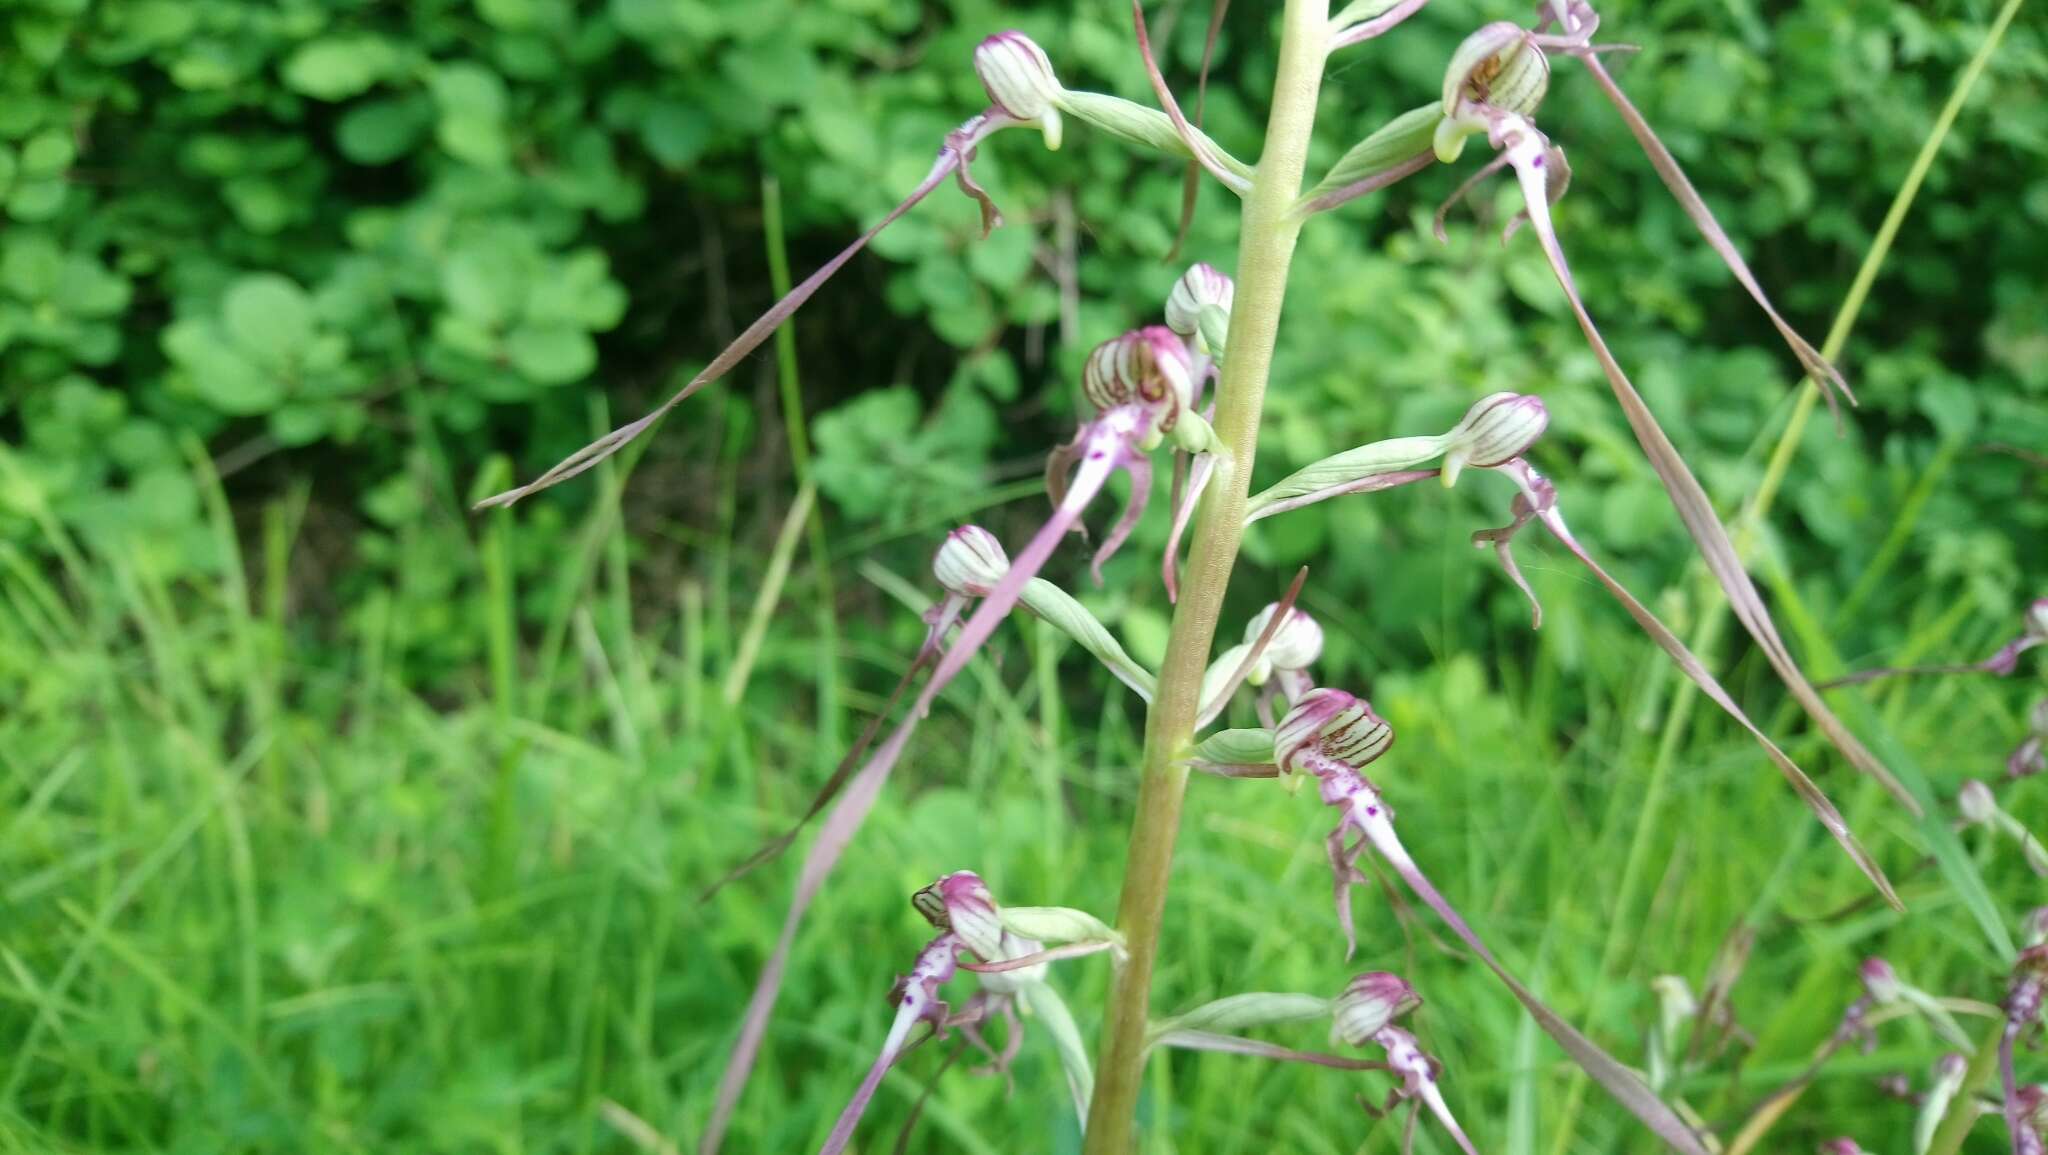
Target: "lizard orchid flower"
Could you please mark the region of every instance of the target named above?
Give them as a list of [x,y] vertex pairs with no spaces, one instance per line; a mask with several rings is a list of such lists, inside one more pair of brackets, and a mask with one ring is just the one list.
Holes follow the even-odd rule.
[[[1217,362],[1223,355],[1234,297],[1234,282],[1225,274],[1204,262],[1191,266],[1176,283],[1165,305],[1165,319],[1169,328],[1189,342],[1199,396],[1200,384],[1214,376]],[[1161,565],[1162,578],[1170,601],[1177,601],[1179,545],[1195,510],[1216,470],[1217,460],[1215,453],[1176,447],[1171,503],[1173,512]]]
[[1096,411],[1071,442],[1056,449],[1048,459],[1045,482],[1056,509],[1046,528],[1063,534],[1080,528],[1080,514],[1117,470],[1129,475],[1131,490],[1124,512],[1093,556],[1091,569],[1100,584],[1101,568],[1131,534],[1149,501],[1152,472],[1150,453],[1170,435],[1178,446],[1196,454],[1211,452],[1215,434],[1193,407],[1197,382],[1194,361],[1182,339],[1165,326],[1146,326],[1107,341],[1091,353],[1083,369],[1083,395]]
[[[760,974],[719,1088],[703,1145],[706,1155],[715,1150],[758,1056],[802,918],[873,807],[911,737],[936,700],[1021,600],[1067,631],[1142,695],[1149,695],[1153,676],[1137,664],[1078,602],[1035,576],[1109,473],[1111,443],[1084,442],[1103,451],[1105,459],[1088,458],[1066,501],[1013,560],[1006,559],[991,535],[978,531],[951,534],[935,560],[935,570],[953,604],[929,622],[927,641],[911,672],[929,664],[932,672],[889,736],[852,770],[888,713],[880,714],[811,807],[814,815],[832,798],[819,833],[805,857],[778,940]],[[1147,418],[1160,423],[1159,407],[1131,402],[1120,407],[1114,421],[1097,421],[1119,439],[1137,440]],[[947,630],[979,590],[979,603],[946,642]],[[907,674],[896,695],[910,683]]]

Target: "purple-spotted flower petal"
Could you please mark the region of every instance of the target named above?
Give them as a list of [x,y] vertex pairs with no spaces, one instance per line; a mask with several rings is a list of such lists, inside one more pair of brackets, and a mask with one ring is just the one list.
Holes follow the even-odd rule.
[[952,934],[940,934],[921,951],[910,973],[899,980],[891,995],[897,1011],[879,1053],[856,1092],[838,1118],[819,1155],[836,1155],[844,1150],[883,1077],[905,1050],[912,1031],[920,1023],[929,1023],[935,1031],[942,1029],[947,1020],[948,1006],[939,996],[940,987],[952,978],[956,969],[955,956],[960,944]]

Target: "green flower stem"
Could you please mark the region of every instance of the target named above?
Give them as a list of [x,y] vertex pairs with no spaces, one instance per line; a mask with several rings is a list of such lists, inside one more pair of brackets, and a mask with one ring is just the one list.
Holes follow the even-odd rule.
[[1084,1151],[1086,1155],[1124,1155],[1134,1149],[1134,1116],[1144,1071],[1151,982],[1188,769],[1181,764],[1192,741],[1202,682],[1228,582],[1239,549],[1261,414],[1290,265],[1302,220],[1292,210],[1300,189],[1325,59],[1328,0],[1286,0],[1278,65],[1264,149],[1243,206],[1236,288],[1214,426],[1224,450],[1198,515],[1158,688],[1148,716],[1141,780],[1117,921],[1130,953],[1110,992]]

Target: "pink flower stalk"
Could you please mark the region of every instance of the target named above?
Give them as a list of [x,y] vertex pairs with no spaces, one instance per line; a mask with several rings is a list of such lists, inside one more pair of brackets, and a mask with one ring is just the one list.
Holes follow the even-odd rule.
[[1401,1028],[1389,1025],[1377,1032],[1372,1039],[1384,1049],[1389,1064],[1402,1081],[1392,1094],[1397,1100],[1418,1099],[1428,1107],[1467,1155],[1477,1155],[1476,1150],[1450,1111],[1437,1084],[1439,1065],[1421,1049],[1414,1036]]
[[912,1030],[920,1023],[929,1023],[936,1034],[947,1025],[948,1006],[939,996],[939,988],[955,975],[957,950],[962,946],[957,936],[949,932],[934,938],[919,954],[909,974],[899,980],[891,994],[898,1010],[876,1058],[852,1099],[842,1111],[819,1155],[836,1155],[844,1150],[885,1074],[905,1050]]

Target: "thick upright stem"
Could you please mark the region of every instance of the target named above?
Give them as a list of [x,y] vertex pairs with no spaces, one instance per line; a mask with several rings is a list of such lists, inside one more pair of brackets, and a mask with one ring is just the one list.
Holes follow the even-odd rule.
[[1133,1149],[1134,1114],[1142,1078],[1151,981],[1188,770],[1179,764],[1190,747],[1213,636],[1240,542],[1261,414],[1290,265],[1301,222],[1294,209],[1300,188],[1327,47],[1328,0],[1286,0],[1277,75],[1263,154],[1243,209],[1235,295],[1214,425],[1226,449],[1199,512],[1163,668],[1148,718],[1141,782],[1117,919],[1130,953],[1111,992],[1086,1140],[1085,1155],[1125,1155]]

